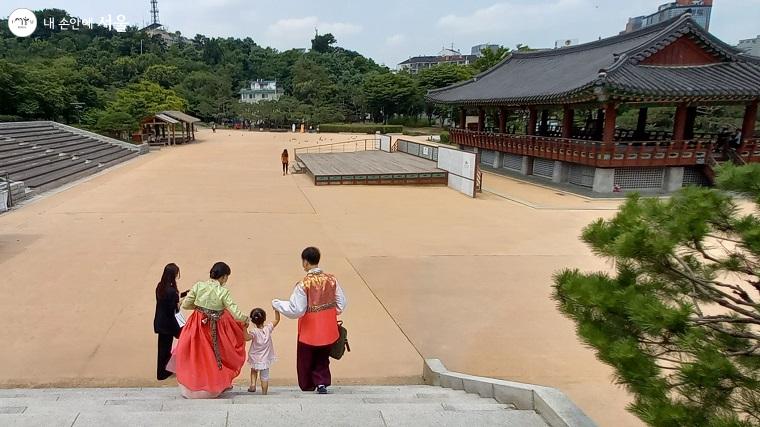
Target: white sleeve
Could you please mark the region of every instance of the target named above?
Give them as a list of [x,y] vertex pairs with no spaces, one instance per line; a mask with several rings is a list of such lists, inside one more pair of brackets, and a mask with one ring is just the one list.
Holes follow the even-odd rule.
[[301,283],[298,283],[294,289],[289,301],[285,301],[277,299],[272,300],[272,307],[285,316],[292,319],[296,319],[302,317],[305,313],[307,309],[307,297]]
[[336,284],[336,300],[337,310],[338,314],[342,314],[344,311],[347,305],[347,300],[341,286],[338,284]]

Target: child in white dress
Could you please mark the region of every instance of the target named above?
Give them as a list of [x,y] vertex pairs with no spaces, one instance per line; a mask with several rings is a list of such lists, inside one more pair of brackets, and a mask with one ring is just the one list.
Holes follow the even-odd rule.
[[280,321],[280,313],[275,310],[275,318],[273,322],[265,324],[266,318],[266,312],[260,308],[255,308],[250,312],[250,317],[254,327],[253,331],[249,331],[247,339],[251,341],[248,357],[248,361],[251,367],[249,392],[256,392],[257,376],[260,380],[262,394],[266,395],[268,391],[269,379],[269,368],[276,358],[273,346],[272,333],[274,329]]

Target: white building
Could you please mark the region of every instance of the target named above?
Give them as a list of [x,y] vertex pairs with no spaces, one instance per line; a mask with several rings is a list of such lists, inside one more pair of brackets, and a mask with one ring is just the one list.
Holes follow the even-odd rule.
[[760,57],[760,34],[756,38],[740,40],[736,47],[747,54]]
[[250,82],[250,88],[245,88],[240,90],[240,102],[251,103],[256,103],[265,100],[278,100],[282,94],[282,90],[278,90],[276,80],[266,80],[259,79]]

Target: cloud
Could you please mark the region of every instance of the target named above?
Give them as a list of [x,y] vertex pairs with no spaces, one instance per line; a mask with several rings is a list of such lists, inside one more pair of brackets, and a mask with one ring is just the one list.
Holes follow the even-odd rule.
[[494,4],[488,7],[477,9],[471,13],[464,15],[449,14],[438,19],[437,26],[445,30],[460,34],[488,34],[520,31],[533,29],[537,26],[546,29],[547,25],[556,22],[561,24],[568,16],[583,13],[584,8],[593,7],[587,0],[559,0],[526,2],[519,0],[514,0]]
[[331,22],[321,21],[317,16],[308,16],[310,17],[280,19],[273,24],[269,25],[266,31],[267,39],[273,44],[277,46],[286,46],[291,47],[304,45],[313,38],[316,27],[320,34],[330,33],[334,35],[340,42],[342,37],[356,34],[362,31],[362,26],[350,23],[338,22]]
[[393,46],[397,46],[402,44],[406,39],[405,35],[401,34],[395,34],[390,36],[385,39],[386,45]]

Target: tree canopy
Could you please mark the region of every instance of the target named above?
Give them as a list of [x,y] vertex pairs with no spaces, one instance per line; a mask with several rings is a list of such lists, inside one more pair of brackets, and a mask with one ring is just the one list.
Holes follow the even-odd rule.
[[[598,358],[614,368],[617,380],[635,396],[629,410],[651,426],[760,426],[760,218],[756,214],[760,201],[760,164],[740,167],[725,166],[717,176],[720,189],[687,187],[668,200],[631,196],[614,218],[594,222],[583,230],[582,238],[596,254],[614,262],[616,273],[583,273],[577,270],[566,270],[557,274],[554,297],[559,303],[560,310],[576,322],[579,337],[596,351]],[[736,200],[728,190],[752,199],[751,208]]]
[[[151,36],[133,26],[121,33],[99,25],[83,26],[76,31],[40,26],[32,37],[18,38],[11,34],[5,21],[0,21],[0,120],[47,119],[76,123],[81,119],[83,126],[122,128],[126,119],[122,113],[130,115],[132,129],[143,118],[135,116],[151,109],[138,107],[134,97],[161,94],[160,104],[171,95],[175,105],[184,105],[187,112],[207,121],[238,118],[251,117],[277,116],[274,111],[299,111],[298,116],[315,124],[336,120],[357,121],[370,117],[376,121],[384,121],[399,115],[416,116],[423,112],[446,115],[448,110],[424,105],[425,91],[469,78],[496,61],[507,49],[487,53],[475,66],[442,65],[425,70],[418,75],[395,73],[356,52],[338,46],[336,38],[331,33],[315,35],[309,51],[294,49],[282,51],[260,46],[250,38],[213,38],[200,35],[188,40],[177,31],[174,43],[167,44],[161,36]],[[239,91],[255,79],[275,80],[286,97],[281,105],[269,104],[258,109],[239,106]],[[65,10],[46,9],[36,12],[39,21],[53,16],[58,23],[63,18],[71,18]],[[127,87],[133,107],[113,105]]]

